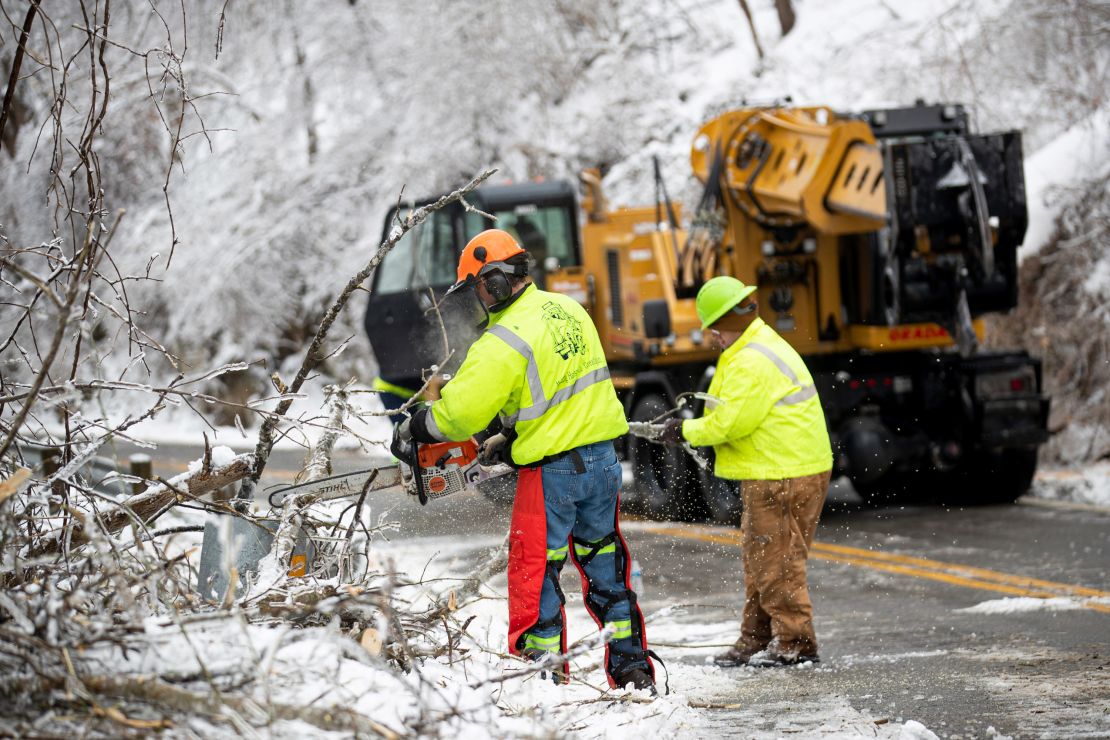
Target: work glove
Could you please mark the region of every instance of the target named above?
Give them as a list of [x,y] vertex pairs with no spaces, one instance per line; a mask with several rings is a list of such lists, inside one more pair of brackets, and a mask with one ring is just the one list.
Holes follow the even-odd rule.
[[481,465],[488,466],[504,461],[504,454],[509,450],[506,445],[508,438],[504,432],[500,432],[490,437],[480,444],[478,455],[478,460]]
[[678,418],[672,418],[664,422],[663,428],[659,438],[659,442],[664,445],[674,447],[680,446],[684,440],[682,436],[682,426],[683,420]]
[[414,453],[411,426],[412,420],[409,416],[394,426],[390,449],[393,456],[411,467],[415,467],[416,460]]

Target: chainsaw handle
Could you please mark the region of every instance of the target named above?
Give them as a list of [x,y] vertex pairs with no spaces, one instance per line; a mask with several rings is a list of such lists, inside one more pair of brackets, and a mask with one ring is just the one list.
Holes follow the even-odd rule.
[[419,445],[414,439],[411,444],[413,464],[413,474],[418,500],[422,506],[426,506],[428,502],[428,497],[424,487],[419,457]]

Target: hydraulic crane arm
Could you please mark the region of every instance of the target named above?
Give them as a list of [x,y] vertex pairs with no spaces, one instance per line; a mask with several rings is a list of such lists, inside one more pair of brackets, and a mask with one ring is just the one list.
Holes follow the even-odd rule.
[[728,112],[706,123],[695,138],[692,155],[693,172],[704,182],[709,178],[717,151],[723,158],[720,183],[727,209],[735,209],[767,228],[787,228],[804,224],[824,234],[846,234],[873,231],[885,225],[887,209],[882,156],[869,125],[861,120],[841,118],[825,107],[781,109],[747,109]]

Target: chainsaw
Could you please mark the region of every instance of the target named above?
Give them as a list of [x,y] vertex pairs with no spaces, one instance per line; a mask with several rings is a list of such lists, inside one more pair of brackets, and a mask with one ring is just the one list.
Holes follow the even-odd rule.
[[[473,440],[414,445],[411,466],[403,461],[328,477],[276,489],[268,494],[268,503],[278,511],[293,497],[302,498],[308,504],[358,497],[377,492],[394,492],[414,495],[424,506],[430,500],[473,489],[480,483],[511,473],[513,469],[507,464],[485,465],[479,457],[479,446]],[[263,557],[270,552],[280,516],[270,516],[254,520],[231,516],[223,533],[212,518],[205,524],[197,586],[202,596],[211,601],[221,601],[233,579],[256,573]],[[348,556],[345,538],[321,535],[311,527],[302,526],[298,530],[288,566],[288,575],[294,577],[310,575],[329,577],[335,574],[338,563]]]
[[290,496],[311,496],[313,501],[320,502],[356,496],[379,491],[396,491],[415,495],[423,506],[431,499],[440,498],[472,488],[482,482],[511,473],[513,468],[505,464],[485,465],[479,460],[478,446],[472,439],[460,442],[447,442],[424,444],[415,444],[414,465],[410,466],[404,462],[360,470],[275,489],[269,494],[268,501],[273,508],[280,508]]

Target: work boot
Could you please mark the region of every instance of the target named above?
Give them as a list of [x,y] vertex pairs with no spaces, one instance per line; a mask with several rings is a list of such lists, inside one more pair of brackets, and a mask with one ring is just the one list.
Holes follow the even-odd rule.
[[819,663],[820,659],[812,645],[810,651],[805,651],[799,646],[786,647],[775,638],[767,647],[751,655],[748,660],[748,665],[756,667],[776,667],[796,665],[808,663]]
[[719,654],[713,658],[714,664],[720,667],[736,667],[748,665],[753,655],[766,648],[760,648],[743,646],[738,644]]
[[653,679],[645,667],[639,666],[634,666],[623,670],[613,676],[614,682],[618,688],[625,688],[631,683],[636,690],[648,690],[653,697],[658,695]]

